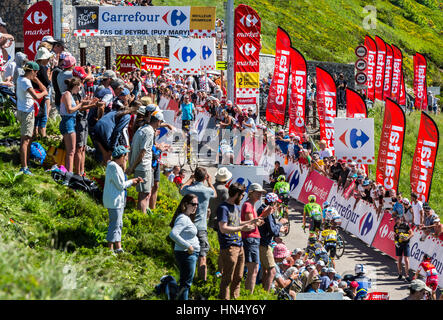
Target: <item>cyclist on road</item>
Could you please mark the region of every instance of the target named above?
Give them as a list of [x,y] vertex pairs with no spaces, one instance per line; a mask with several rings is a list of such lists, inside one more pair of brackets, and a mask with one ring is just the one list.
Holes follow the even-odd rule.
[[320,261],[323,261],[325,265],[325,266],[329,266],[329,256],[327,251],[323,245],[319,242],[317,242],[314,247],[315,247],[315,253],[314,251],[315,256],[314,259],[316,263]]
[[417,278],[420,273],[421,269],[425,272],[426,276],[426,286],[427,286],[432,289],[432,299],[436,301],[436,291],[438,284],[438,274],[435,266],[431,263],[432,259],[431,258],[428,254],[424,254],[423,260],[420,264],[413,278],[413,279],[417,279]]
[[315,244],[317,243],[318,239],[316,234],[314,233],[310,233],[307,246],[305,250],[305,254],[304,261],[308,260],[306,259],[311,259],[315,254]]
[[277,183],[274,185],[273,192],[280,196],[280,198],[283,202],[284,200],[282,199],[287,199],[289,198],[290,184],[284,180],[286,179],[284,175],[280,175],[277,179]]
[[332,264],[334,269],[335,269],[335,260],[337,244],[337,232],[332,225],[330,221],[325,221],[325,226],[324,224],[325,229],[321,232],[321,238],[323,242],[323,244],[331,259]]
[[327,217],[328,208],[329,210],[330,208],[330,203],[327,201],[326,200],[323,204],[323,208],[322,212],[324,221]]
[[322,210],[321,206],[317,203],[316,202],[316,196],[311,194],[308,198],[309,203],[304,206],[303,217],[303,229],[305,228],[306,222],[306,217],[307,215],[310,219],[310,229],[308,229],[312,232],[316,232],[318,236],[320,229],[321,231],[322,219]]

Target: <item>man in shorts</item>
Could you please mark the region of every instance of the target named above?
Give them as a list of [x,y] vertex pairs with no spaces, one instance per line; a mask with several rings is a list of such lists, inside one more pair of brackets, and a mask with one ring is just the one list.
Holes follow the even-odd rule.
[[[211,178],[204,167],[197,167],[193,175],[182,186],[180,190],[181,195],[192,194],[196,195],[199,201],[199,205],[196,212],[194,223],[197,228],[197,234],[200,244],[200,249],[198,263],[198,277],[206,282],[207,274],[206,256],[210,248],[208,239],[207,224],[209,218],[208,213],[209,199],[218,197],[215,189],[211,182]],[[203,185],[206,181],[207,186]]]
[[136,190],[138,193],[138,201],[137,208],[145,214],[149,209],[149,201],[152,185],[152,148],[154,141],[155,132],[158,128],[164,119],[162,111],[154,111],[151,115],[150,122],[137,130],[133,137],[129,162],[130,166],[127,171],[127,174],[134,172],[134,176],[143,178],[143,182],[137,185]]
[[394,231],[395,235],[394,236],[395,249],[397,260],[398,280],[401,280],[403,276],[402,273],[402,258],[403,258],[405,266],[406,279],[409,283],[412,279],[409,276],[409,265],[410,249],[409,242],[413,235],[413,231],[412,230],[407,223],[404,222],[404,217],[401,218],[397,216],[395,219]]
[[[35,113],[34,110],[34,103],[47,95],[47,90],[37,77],[37,73],[39,69],[39,65],[36,63],[31,61],[26,63],[23,69],[25,74],[17,79],[16,91],[17,101],[17,119],[21,125],[20,133],[21,137],[20,153],[21,167],[20,172],[29,175],[33,175],[27,166],[27,161],[34,130]],[[32,82],[36,83],[41,91],[40,93],[36,93],[32,86]]]

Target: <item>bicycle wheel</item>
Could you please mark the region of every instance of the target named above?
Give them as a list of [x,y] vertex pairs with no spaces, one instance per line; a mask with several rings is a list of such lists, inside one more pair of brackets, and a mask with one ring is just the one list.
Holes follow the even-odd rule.
[[178,160],[180,168],[183,168],[185,166],[186,162],[187,154],[187,150],[186,143],[184,143],[180,148],[178,151]]
[[337,259],[341,258],[343,256],[345,249],[345,245],[344,240],[340,234],[338,234],[337,237],[336,255]]

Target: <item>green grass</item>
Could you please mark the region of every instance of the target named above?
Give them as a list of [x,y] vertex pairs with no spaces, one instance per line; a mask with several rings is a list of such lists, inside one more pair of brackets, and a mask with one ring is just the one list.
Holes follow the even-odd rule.
[[[414,112],[410,113],[406,113],[406,129],[403,154],[400,174],[399,191],[402,192],[403,196],[410,199],[411,186],[410,183],[410,170],[415,150],[419,130],[421,113],[419,112]],[[429,203],[430,205],[441,218],[443,218],[443,204],[440,197],[443,191],[443,147],[441,141],[435,163]],[[369,117],[374,117],[375,139],[375,160],[378,156],[378,148],[380,141],[381,129],[384,117],[384,104],[380,103],[377,103],[374,109],[369,111]],[[443,114],[436,115],[430,114],[436,123],[440,131],[440,140],[442,141],[441,137],[443,125]],[[375,180],[376,164],[369,166],[371,174],[371,179]]]
[[[275,36],[279,25],[289,33],[294,47],[304,54],[306,59],[343,63],[353,63],[357,60],[354,51],[356,46],[363,43],[365,35],[380,36],[388,43],[397,45],[402,51],[405,59],[405,79],[408,86],[412,87],[413,73],[413,56],[416,51],[422,53],[427,57],[429,69],[428,78],[428,85],[442,86],[443,81],[441,70],[443,66],[443,39],[442,35],[443,17],[441,10],[441,2],[434,0],[422,0],[418,1],[404,0],[394,0],[388,1],[376,0],[370,1],[350,0],[236,0],[236,6],[242,3],[250,6],[256,10],[261,17],[262,25],[262,53],[275,53]],[[217,17],[224,18],[223,1],[209,0],[155,0],[156,5],[173,6],[177,5],[188,6],[216,6]],[[363,8],[368,5],[374,6],[377,11],[376,29],[366,30],[363,25],[363,21],[368,14],[363,12]]]
[[[161,176],[157,207],[150,217],[135,209],[135,202],[128,202],[123,219],[122,245],[126,253],[116,256],[112,255],[106,245],[108,222],[108,211],[88,195],[55,183],[49,173],[40,167],[31,169],[35,176],[26,176],[17,174],[20,168],[18,147],[2,147],[0,154],[0,299],[164,299],[155,295],[154,289],[163,275],[172,274],[178,281],[179,275],[173,252],[173,244],[168,235],[170,231],[169,223],[181,198],[174,184],[170,183],[165,176]],[[208,255],[208,281],[204,283],[196,279],[191,290],[191,298],[217,299],[220,279],[215,277],[219,247],[216,233],[211,229],[209,233],[210,251]],[[105,170],[87,156],[86,167],[89,176],[104,179]],[[276,299],[275,295],[264,292],[259,287],[252,297],[242,288],[242,299]],[[6,127],[3,123],[0,127],[0,137],[18,137],[17,123]],[[58,120],[51,120],[48,129],[48,135],[57,134]],[[40,142],[45,146],[61,144],[57,141],[46,139]],[[127,193],[131,198],[137,199],[135,188],[130,188]]]

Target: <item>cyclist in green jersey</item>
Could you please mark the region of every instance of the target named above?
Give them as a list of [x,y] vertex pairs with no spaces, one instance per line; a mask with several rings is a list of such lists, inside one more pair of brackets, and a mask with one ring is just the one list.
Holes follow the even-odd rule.
[[322,214],[322,210],[321,206],[317,203],[316,202],[316,196],[311,194],[308,198],[309,203],[304,206],[303,217],[303,228],[305,228],[306,222],[306,217],[310,217],[310,232],[314,232],[318,233],[321,229],[321,227],[323,220]]
[[289,195],[290,185],[289,183],[285,181],[285,177],[284,175],[280,175],[277,179],[277,181],[275,185],[274,184],[273,192],[279,195],[280,197],[280,195],[284,196],[285,195]]

